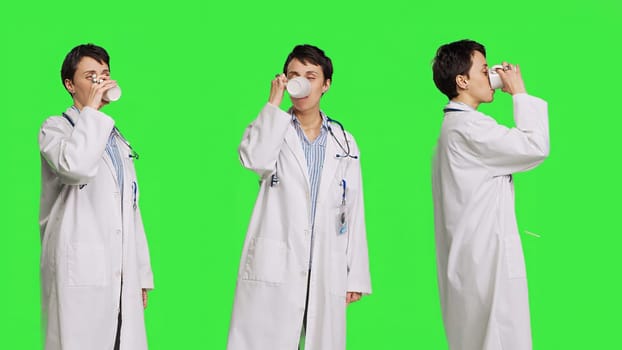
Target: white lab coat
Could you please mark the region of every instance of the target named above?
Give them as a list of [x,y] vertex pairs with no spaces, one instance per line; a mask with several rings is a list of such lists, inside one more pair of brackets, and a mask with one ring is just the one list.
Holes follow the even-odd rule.
[[[346,291],[371,292],[363,203],[360,163],[359,159],[336,157],[345,154],[328,133],[325,157],[318,193],[313,245],[311,251],[310,202],[310,188],[305,157],[300,140],[292,124],[291,115],[268,103],[253,123],[247,128],[239,149],[242,164],[261,176],[261,185],[243,248],[229,333],[228,350],[295,350],[299,341],[305,308],[310,251],[312,255],[305,350],[334,350],[345,349],[346,321]],[[338,219],[342,195],[341,179],[346,179],[346,192],[348,232],[340,235]],[[347,133],[352,155],[359,155],[359,150],[352,136]],[[341,129],[336,124],[331,123],[334,134],[345,147]],[[279,182],[275,187],[270,187],[270,179],[277,166]]]
[[[513,95],[515,128],[508,128],[497,123],[494,119],[474,110],[463,112],[446,112],[433,164],[433,187],[438,277],[443,319],[450,350],[531,350],[531,337],[527,285],[523,254],[515,217],[513,184],[511,174],[533,168],[539,164],[549,155],[548,115],[546,101],[525,94]],[[448,108],[466,109],[463,105],[449,103]]]
[[50,117],[44,122],[39,135],[42,175],[40,219],[42,249],[41,254],[42,317],[46,350],[112,350],[115,339],[120,300],[122,304],[121,350],[142,350],[147,348],[141,290],[154,288],[147,244],[139,209],[133,205],[138,199],[135,171],[129,147],[117,137],[120,155],[123,160],[124,190],[122,194],[118,190],[116,171],[105,149],[106,144],[115,122],[102,112],[86,107],[80,113],[70,107],[65,113],[76,123],[74,128],[64,117]]

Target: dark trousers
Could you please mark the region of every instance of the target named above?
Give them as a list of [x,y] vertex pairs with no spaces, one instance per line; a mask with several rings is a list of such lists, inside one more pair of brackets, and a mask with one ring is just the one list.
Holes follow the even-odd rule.
[[118,322],[116,335],[115,339],[114,350],[120,350],[120,339],[121,325],[122,321],[121,312],[119,312],[118,318]]
[[121,311],[122,305],[122,299],[120,295],[119,306],[119,312],[118,317],[117,330],[115,338],[114,350],[120,350],[120,337],[121,333],[122,315]]
[[[303,317],[303,323],[301,333],[301,335],[305,335],[300,339],[304,338],[306,342],[306,330],[307,318],[307,314],[309,299],[309,291],[310,281],[311,271],[309,271],[309,274],[307,284],[307,289],[305,305],[305,311]],[[299,343],[298,350],[302,350],[302,344]]]

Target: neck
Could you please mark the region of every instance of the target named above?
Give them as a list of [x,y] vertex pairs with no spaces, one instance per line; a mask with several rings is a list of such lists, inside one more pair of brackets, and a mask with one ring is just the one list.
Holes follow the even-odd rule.
[[471,107],[476,110],[477,110],[478,106],[479,106],[479,102],[476,101],[471,97],[467,95],[462,94],[455,97],[451,100],[451,101],[465,104]]
[[301,111],[294,109],[294,112],[303,129],[318,127],[321,125],[322,121],[321,115],[319,109],[320,108],[313,108],[306,111]]
[[78,111],[82,111],[83,107],[83,106],[79,101],[75,100],[74,101],[73,107],[74,106],[76,107]]

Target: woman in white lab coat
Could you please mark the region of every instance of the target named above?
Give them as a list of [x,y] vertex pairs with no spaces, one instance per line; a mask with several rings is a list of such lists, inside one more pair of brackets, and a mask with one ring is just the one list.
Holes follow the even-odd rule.
[[[330,86],[333,66],[321,49],[308,45],[296,46],[286,61],[283,73],[273,80],[269,101],[245,132],[239,151],[242,164],[260,176],[260,189],[243,248],[228,341],[228,350],[295,350],[304,330],[306,350],[345,349],[346,305],[371,292],[364,215],[359,150],[352,136],[320,111],[320,99]],[[311,82],[310,96],[292,99],[293,106],[289,113],[279,108],[287,81],[296,77],[304,77]],[[314,151],[305,152],[303,144],[311,148],[323,139],[325,143],[325,156],[320,159]],[[313,167],[309,165],[318,160],[323,160],[323,166]]]
[[73,105],[61,116],[50,117],[44,122],[39,135],[42,176],[40,223],[42,248],[41,255],[42,317],[46,350],[138,350],[147,349],[143,315],[146,304],[147,290],[153,288],[148,248],[138,205],[139,192],[133,162],[138,157],[115,127],[114,120],[99,110],[106,104],[105,97],[107,91],[116,87],[116,82],[109,79],[109,56],[103,48],[90,44],[77,46],[65,58],[61,74],[64,86],[73,98]]
[[504,84],[503,90],[513,96],[515,127],[510,128],[500,125],[493,119],[477,111],[479,104],[492,102],[494,91],[490,86],[484,47],[476,42],[464,40],[442,46],[438,51],[433,64],[434,80],[438,88],[449,98],[433,163],[433,186],[438,277],[444,324],[450,350],[531,350],[531,337],[527,285],[523,254],[515,217],[512,173],[529,170],[541,163],[549,154],[548,114],[546,101],[526,94],[519,66],[504,63],[503,68],[496,70]]

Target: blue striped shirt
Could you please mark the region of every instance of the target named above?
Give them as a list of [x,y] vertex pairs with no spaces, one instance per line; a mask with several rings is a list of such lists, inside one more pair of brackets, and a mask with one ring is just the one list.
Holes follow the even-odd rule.
[[321,112],[322,119],[322,123],[319,136],[312,142],[309,141],[303,131],[299,121],[292,111],[292,122],[301,141],[302,147],[306,158],[310,189],[311,212],[310,215],[310,225],[313,231],[315,217],[318,192],[325,155],[327,135],[328,126],[327,117]]
[[117,144],[116,140],[115,140],[117,136],[116,129],[111,133],[106,146],[106,152],[110,157],[116,171],[118,186],[122,197],[123,193],[123,187],[124,183],[123,172],[123,165],[119,150]]

